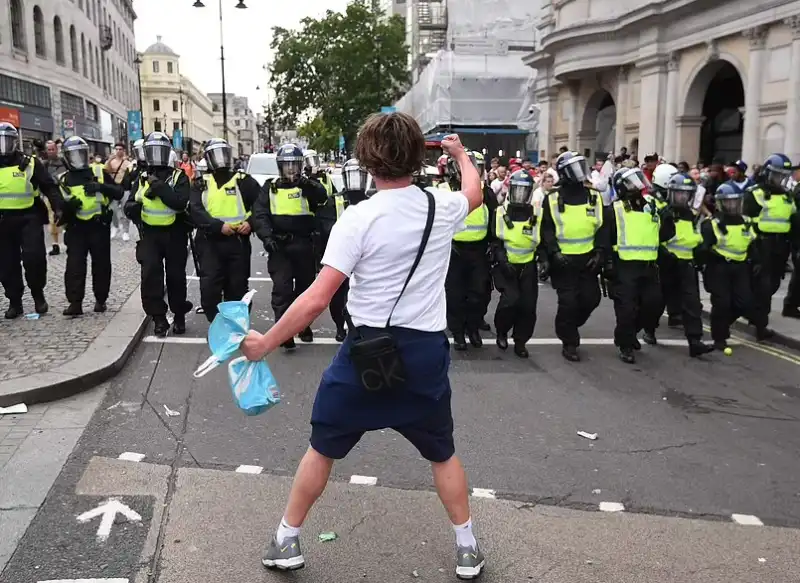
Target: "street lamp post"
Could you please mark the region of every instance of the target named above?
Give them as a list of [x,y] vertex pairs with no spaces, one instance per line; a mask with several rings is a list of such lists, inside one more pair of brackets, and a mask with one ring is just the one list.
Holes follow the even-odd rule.
[[[220,52],[222,87],[222,103],[223,125],[223,138],[227,141],[228,137],[227,114],[227,101],[225,79],[225,63],[224,52],[223,29],[223,21],[222,0],[219,0],[220,45]],[[201,8],[206,5],[200,0],[196,0],[192,7]],[[247,7],[243,0],[240,0],[236,6],[237,9],[246,9]]]
[[138,84],[139,102],[140,120],[142,132],[142,138],[145,134],[145,126],[143,112],[143,100],[142,96],[141,73],[141,66],[142,62],[141,55],[137,53],[136,59],[134,61],[137,67],[137,78]]

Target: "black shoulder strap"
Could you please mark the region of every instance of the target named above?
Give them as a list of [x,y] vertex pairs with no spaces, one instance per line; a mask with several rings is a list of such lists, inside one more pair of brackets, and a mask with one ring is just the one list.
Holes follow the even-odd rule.
[[435,200],[432,194],[426,190],[422,190],[428,199],[428,209],[427,218],[420,245],[417,254],[403,286],[393,306],[387,319],[386,328],[390,327],[391,319],[394,311],[413,276],[421,260],[428,242],[432,229],[435,213]]

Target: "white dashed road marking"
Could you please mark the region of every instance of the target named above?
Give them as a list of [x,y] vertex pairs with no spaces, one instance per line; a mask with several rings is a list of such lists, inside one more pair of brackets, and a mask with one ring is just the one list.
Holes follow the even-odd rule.
[[[149,343],[178,344],[199,345],[207,343],[207,338],[171,336],[161,338],[151,335],[144,338],[142,342]],[[527,342],[527,346],[562,346],[562,341],[556,338],[534,338]],[[337,346],[342,344],[334,338],[316,337],[313,342],[309,343],[297,342],[297,347],[320,345],[332,345]],[[581,339],[581,346],[614,346],[614,340],[609,338],[598,338],[594,339]],[[664,346],[686,346],[688,341],[681,339],[664,339],[659,341],[659,345]],[[484,342],[488,343],[493,342],[494,338],[485,338]]]
[[472,496],[475,497],[481,498],[496,499],[496,491],[492,489],[476,488],[472,488]]
[[731,518],[736,524],[750,526],[763,526],[763,522],[757,517],[753,515],[737,514],[732,514]]
[[37,583],[128,583],[130,579],[124,578],[93,578],[91,579],[70,579],[48,580],[42,580]]
[[[269,277],[250,277],[249,280],[251,282],[270,282],[273,280]],[[190,276],[187,276],[187,280],[194,281],[199,281],[199,276],[194,275]]]
[[621,503],[613,502],[601,502],[599,505],[599,510],[605,512],[621,512],[625,510],[625,506]]
[[356,475],[352,475],[350,479],[350,484],[364,485],[373,486],[377,484],[377,477]]
[[240,465],[234,470],[238,473],[251,474],[259,474],[263,471],[263,467],[259,466],[251,465]]
[[119,460],[135,462],[140,462],[146,457],[145,454],[138,453],[132,452],[125,452],[117,456]]

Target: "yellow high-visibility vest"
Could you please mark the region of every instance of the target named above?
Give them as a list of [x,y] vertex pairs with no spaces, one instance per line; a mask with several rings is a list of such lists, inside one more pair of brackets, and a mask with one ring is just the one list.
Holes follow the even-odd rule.
[[509,263],[514,264],[524,264],[532,262],[535,257],[535,253],[541,239],[541,222],[537,220],[533,225],[531,219],[523,221],[513,221],[510,228],[505,221],[505,212],[500,206],[496,214],[496,231],[498,239],[503,240]]
[[336,214],[337,220],[339,219],[346,208],[345,199],[341,193],[334,194],[334,199],[336,210]]
[[[653,215],[647,212],[636,211],[632,210],[626,211],[622,201],[614,201],[613,206],[617,231],[617,244],[613,247],[621,261],[656,261],[658,256],[660,220],[657,215]],[[648,197],[650,204],[654,204],[652,197]]]
[[[150,189],[150,183],[145,181],[139,188],[134,199],[142,204],[142,210],[141,214],[142,220],[146,225],[159,227],[170,226],[175,223],[177,212],[166,205],[163,202],[159,197],[150,198],[146,196]],[[171,186],[174,186],[182,173],[181,169],[176,169],[167,183]]]
[[485,204],[481,204],[478,208],[469,213],[465,219],[465,229],[455,234],[453,240],[459,242],[476,242],[484,240],[488,234],[489,214],[488,208]]
[[603,210],[602,199],[598,194],[594,197],[595,201],[594,205],[588,203],[581,205],[564,205],[564,212],[559,210],[558,200],[559,194],[555,193],[547,197],[556,232],[556,236],[562,255],[578,255],[588,253],[594,248],[595,235],[603,223]]
[[[64,175],[63,173],[59,180],[64,200],[70,200],[75,198],[81,201],[81,205],[75,216],[80,220],[87,221],[101,214],[104,207],[108,206],[110,202],[106,196],[99,192],[92,195],[85,193],[85,185],[67,187],[61,179]],[[104,184],[104,171],[102,165],[92,165],[91,170],[99,184]]]
[[756,224],[760,232],[772,234],[783,234],[788,233],[791,229],[791,217],[797,210],[794,200],[791,196],[782,194],[778,195],[774,195],[767,198],[766,194],[762,188],[756,188],[752,190],[755,201],[760,205],[761,209],[760,214],[756,217],[752,217],[753,222]]
[[31,208],[34,205],[36,193],[31,181],[33,175],[35,160],[31,157],[28,164],[24,169],[20,169],[18,165],[0,168],[0,210],[23,210]]
[[270,211],[273,216],[298,216],[313,215],[310,209],[307,199],[302,194],[300,187],[286,188],[278,188],[273,184],[269,189]]
[[221,186],[217,185],[212,175],[205,182],[205,188],[202,194],[202,204],[211,217],[215,218],[231,225],[238,226],[248,219],[251,213],[245,210],[244,202],[237,182],[245,176],[237,172],[229,181]]
[[712,221],[712,226],[714,234],[717,240],[712,250],[722,257],[730,261],[737,262],[744,262],[747,258],[747,253],[750,245],[756,238],[752,230],[750,222],[748,221],[740,225],[726,225],[727,233],[723,233],[718,219],[714,218]]
[[684,260],[692,260],[694,249],[702,243],[702,236],[699,230],[699,224],[697,225],[691,220],[679,219],[675,221],[676,235],[662,245],[673,255],[679,259]]

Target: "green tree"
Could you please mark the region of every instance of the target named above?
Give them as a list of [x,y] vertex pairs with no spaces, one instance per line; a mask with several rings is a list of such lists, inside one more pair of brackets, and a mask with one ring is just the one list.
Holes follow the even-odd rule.
[[328,11],[322,19],[304,18],[298,30],[289,30],[277,27],[273,31],[272,48],[277,56],[270,67],[273,85],[276,93],[276,109],[280,122],[286,127],[295,126],[301,115],[310,113],[321,117],[327,126],[341,130],[349,147],[361,122],[370,114],[379,111],[380,107],[394,103],[402,94],[408,80],[404,19],[396,15],[386,18],[384,13],[364,0],[352,0],[344,13]]
[[321,115],[318,115],[309,121],[298,126],[297,131],[298,135],[308,140],[309,144],[309,148],[321,153],[325,153],[338,150],[340,129],[329,126]]

